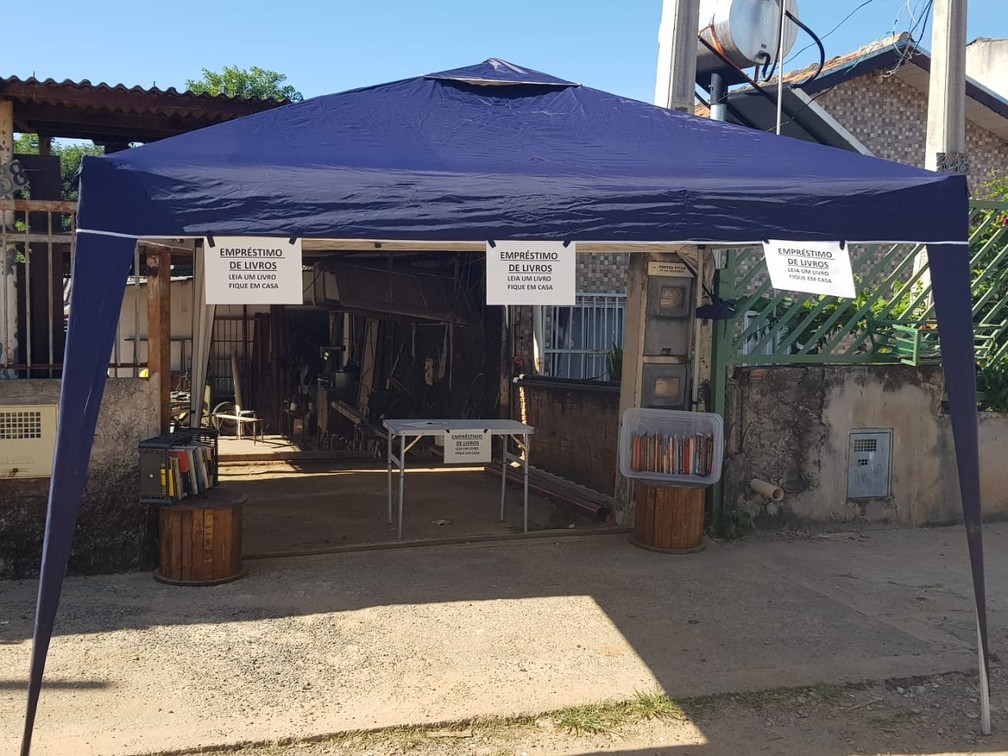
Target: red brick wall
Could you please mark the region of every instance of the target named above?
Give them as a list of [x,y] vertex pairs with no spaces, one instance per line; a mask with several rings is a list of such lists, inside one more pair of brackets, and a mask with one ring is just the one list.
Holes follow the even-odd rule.
[[[611,384],[528,377],[519,380],[519,395],[524,394],[525,420],[536,429],[531,441],[531,462],[533,466],[611,496],[618,464],[617,449],[619,406],[619,386]],[[514,415],[519,416],[522,406],[520,399]]]

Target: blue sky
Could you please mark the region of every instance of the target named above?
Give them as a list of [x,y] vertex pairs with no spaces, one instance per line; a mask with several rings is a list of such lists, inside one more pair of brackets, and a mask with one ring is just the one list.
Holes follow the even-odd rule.
[[[495,57],[648,102],[653,97],[661,0],[511,0],[504,2],[445,0],[372,0],[366,3],[343,0],[245,0],[240,4],[225,0],[183,0],[147,5],[115,0],[82,5],[55,0],[45,5],[48,24],[21,14],[26,26],[6,31],[0,77],[10,75],[182,88],[188,78],[199,78],[202,68],[217,70],[226,65],[258,66],[283,72],[306,97],[452,68]],[[828,56],[844,54],[872,40],[911,26],[911,14],[919,15],[927,0],[871,0],[825,41]],[[969,0],[969,37],[1008,37],[1008,0]],[[801,18],[822,36],[864,0],[798,0]],[[812,48],[791,65],[814,62]],[[930,26],[922,44],[930,49]]]

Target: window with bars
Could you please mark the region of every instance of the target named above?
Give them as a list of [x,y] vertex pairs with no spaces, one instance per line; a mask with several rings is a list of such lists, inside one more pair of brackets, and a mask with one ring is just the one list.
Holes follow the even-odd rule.
[[576,304],[572,307],[551,307],[546,312],[547,321],[545,325],[547,332],[545,355],[547,374],[554,377],[577,379],[610,380],[607,364],[607,356],[613,347],[622,348],[626,295],[622,293],[582,293],[577,295]]

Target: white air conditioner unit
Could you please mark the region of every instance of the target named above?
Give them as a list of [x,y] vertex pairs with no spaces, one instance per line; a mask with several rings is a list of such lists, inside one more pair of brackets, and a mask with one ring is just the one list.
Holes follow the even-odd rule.
[[57,408],[56,404],[27,405],[0,405],[0,479],[12,479],[50,477],[52,469],[56,436]]

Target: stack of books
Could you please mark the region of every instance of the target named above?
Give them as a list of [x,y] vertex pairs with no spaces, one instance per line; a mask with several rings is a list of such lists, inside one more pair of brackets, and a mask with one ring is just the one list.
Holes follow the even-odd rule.
[[709,434],[697,434],[690,436],[682,436],[670,434],[655,433],[653,434],[634,434],[631,438],[632,447],[631,470],[639,472],[647,472],[674,475],[690,475],[700,477],[711,477],[714,461],[714,437]]
[[214,454],[212,445],[193,440],[185,444],[173,446],[166,450],[163,460],[160,465],[160,479],[162,497],[175,501],[205,493],[210,488],[214,486]]

